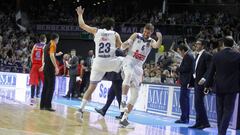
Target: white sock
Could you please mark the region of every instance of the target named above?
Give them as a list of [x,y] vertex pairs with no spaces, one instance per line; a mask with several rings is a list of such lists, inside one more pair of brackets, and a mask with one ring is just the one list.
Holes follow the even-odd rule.
[[124,114],[121,120],[122,121],[125,119],[127,119],[128,115],[127,111],[126,113],[125,111]]
[[88,101],[84,99],[83,98],[81,105],[80,104],[80,108],[82,111],[85,107]]
[[127,100],[127,95],[122,95],[122,102],[126,102]]

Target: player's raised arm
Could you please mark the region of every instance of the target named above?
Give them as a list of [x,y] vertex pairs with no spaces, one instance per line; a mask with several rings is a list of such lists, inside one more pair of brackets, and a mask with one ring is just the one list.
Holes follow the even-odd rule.
[[152,42],[152,47],[155,48],[159,48],[162,43],[162,34],[160,32],[156,32],[156,35],[158,39],[157,41],[154,40],[153,44]]
[[81,28],[86,31],[90,33],[95,35],[97,31],[97,28],[96,27],[92,27],[86,24],[85,23],[83,19],[84,8],[81,7],[83,6],[80,6],[76,8],[76,11],[78,15],[78,20],[80,28]]
[[116,48],[121,48],[122,42],[120,35],[117,33],[116,34]]
[[131,46],[136,38],[137,38],[137,33],[133,33],[128,40],[123,43],[122,42],[121,49],[124,50],[128,48],[130,47],[128,46]]

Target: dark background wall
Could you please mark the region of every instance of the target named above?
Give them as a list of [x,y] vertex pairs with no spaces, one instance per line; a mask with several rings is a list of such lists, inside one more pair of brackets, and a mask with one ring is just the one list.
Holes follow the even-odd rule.
[[72,39],[61,39],[59,42],[57,49],[57,51],[62,51],[64,53],[68,53],[73,49],[75,49],[77,53],[77,55],[79,55],[85,57],[87,56],[89,50],[94,50],[95,46],[94,47],[94,42],[92,40],[88,40]]

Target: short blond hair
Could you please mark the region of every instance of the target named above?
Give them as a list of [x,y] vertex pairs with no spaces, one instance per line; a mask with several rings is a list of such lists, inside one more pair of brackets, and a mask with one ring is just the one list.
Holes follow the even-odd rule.
[[153,32],[154,30],[154,25],[152,23],[148,23],[146,24],[145,24],[144,28]]

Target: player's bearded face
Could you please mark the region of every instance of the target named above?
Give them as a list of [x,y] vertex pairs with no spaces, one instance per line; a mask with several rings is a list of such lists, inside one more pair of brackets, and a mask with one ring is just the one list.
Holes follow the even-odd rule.
[[143,32],[143,36],[146,40],[147,39],[152,35],[150,34],[154,33],[150,30],[144,28]]

